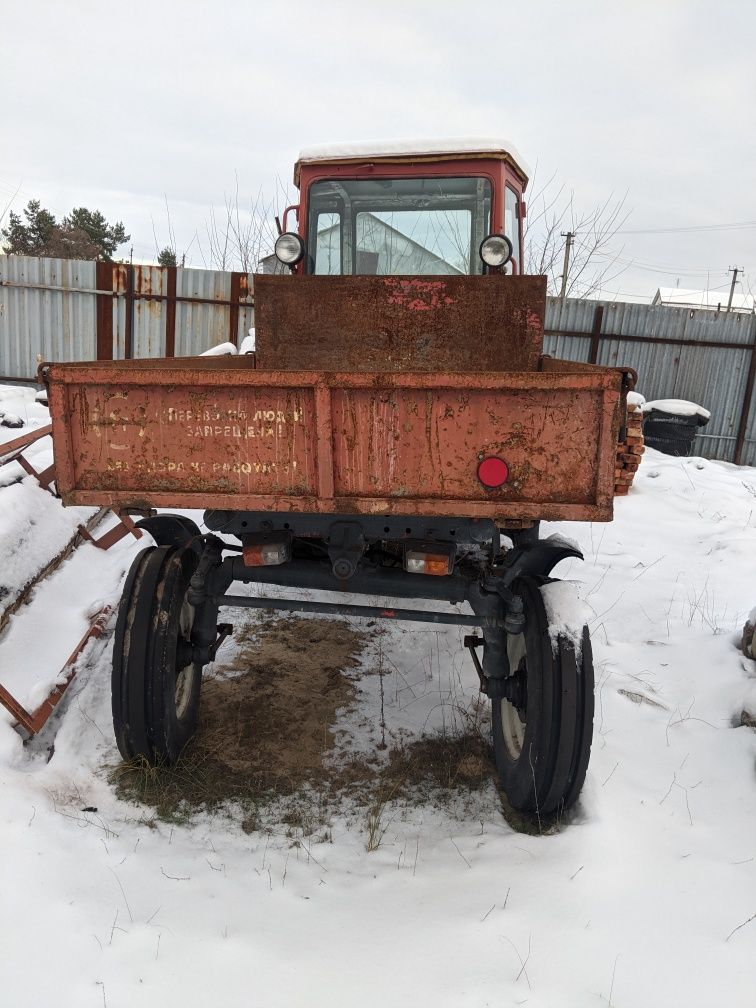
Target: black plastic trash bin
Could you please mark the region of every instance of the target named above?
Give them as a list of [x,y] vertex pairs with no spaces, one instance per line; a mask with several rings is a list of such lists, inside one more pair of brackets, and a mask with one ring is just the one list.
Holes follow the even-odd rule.
[[658,400],[643,404],[644,422],[643,432],[645,444],[668,455],[681,457],[691,455],[693,442],[700,428],[708,423],[710,416],[709,411],[694,403],[682,400]]

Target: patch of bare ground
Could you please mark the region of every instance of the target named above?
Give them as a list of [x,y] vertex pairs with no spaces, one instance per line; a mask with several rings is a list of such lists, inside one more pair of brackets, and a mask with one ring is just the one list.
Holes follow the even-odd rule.
[[174,767],[122,764],[112,774],[120,796],[151,806],[162,820],[183,821],[200,811],[224,809],[241,811],[242,829],[275,828],[308,836],[321,831],[327,839],[329,818],[345,801],[362,808],[367,822],[388,802],[441,803],[487,786],[496,778],[485,730],[486,702],[476,701],[459,721],[459,729],[399,742],[380,755],[339,751],[336,732],[338,712],[358,704],[357,684],[362,675],[373,672],[367,651],[378,630],[357,628],[343,620],[292,617],[250,619],[238,628],[234,654],[203,681],[200,722],[197,734]]

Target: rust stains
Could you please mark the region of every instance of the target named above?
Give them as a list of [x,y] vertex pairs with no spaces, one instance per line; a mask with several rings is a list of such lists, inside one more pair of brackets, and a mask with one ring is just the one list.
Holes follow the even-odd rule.
[[453,304],[455,299],[446,292],[446,282],[442,280],[422,280],[417,278],[386,277],[383,282],[389,292],[388,302],[393,305],[398,305],[412,311],[426,311]]

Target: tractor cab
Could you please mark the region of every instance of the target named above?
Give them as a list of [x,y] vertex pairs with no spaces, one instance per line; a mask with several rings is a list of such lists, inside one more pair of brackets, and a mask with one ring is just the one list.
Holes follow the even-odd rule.
[[380,143],[319,146],[302,151],[294,169],[294,181],[300,192],[300,204],[287,208],[274,251],[281,265],[300,275],[428,275],[471,276],[493,272],[520,273],[522,267],[524,203],[522,198],[527,184],[527,167],[511,145],[500,140],[474,139],[426,143]]

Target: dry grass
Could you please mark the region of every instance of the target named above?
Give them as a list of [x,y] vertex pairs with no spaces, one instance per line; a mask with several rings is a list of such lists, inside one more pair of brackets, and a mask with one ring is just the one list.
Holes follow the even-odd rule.
[[201,811],[226,810],[249,832],[263,828],[282,829],[292,835],[328,837],[330,817],[345,802],[362,809],[368,850],[377,849],[390,821],[389,805],[426,803],[445,804],[490,786],[496,777],[487,736],[487,702],[481,698],[452,719],[456,728],[393,745],[381,754],[354,755],[338,751],[334,732],[339,711],[356,705],[360,660],[377,631],[356,629],[342,620],[267,617],[247,622],[236,635],[238,650],[203,683],[199,732],[174,767],[122,764],[111,775],[121,797],[147,805],[164,821],[185,821]]

